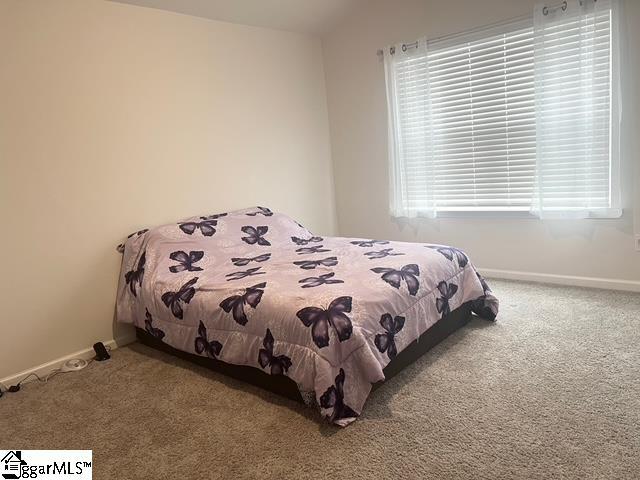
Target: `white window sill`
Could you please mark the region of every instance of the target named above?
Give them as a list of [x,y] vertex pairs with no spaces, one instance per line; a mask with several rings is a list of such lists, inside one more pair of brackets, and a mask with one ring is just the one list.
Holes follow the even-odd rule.
[[535,220],[539,218],[535,216],[528,211],[518,211],[514,210],[504,211],[461,211],[458,210],[454,211],[437,211],[437,218],[441,219],[470,218],[480,218],[503,219],[531,219]]
[[[517,210],[438,210],[436,219],[458,219],[471,218],[476,219],[480,218],[509,220],[510,219],[543,220],[560,220],[564,221],[579,220],[591,220],[595,219],[602,220],[613,220],[621,218],[623,213],[622,209],[611,209],[603,211],[600,213],[593,213],[586,217],[573,217],[569,214],[565,215],[560,214],[556,217],[552,216],[548,216],[542,219],[526,210]],[[427,217],[419,216],[416,218],[429,218]]]

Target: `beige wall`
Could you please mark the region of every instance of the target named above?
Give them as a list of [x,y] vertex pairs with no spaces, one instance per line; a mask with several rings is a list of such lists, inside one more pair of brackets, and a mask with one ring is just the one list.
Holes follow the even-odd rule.
[[114,247],[131,231],[201,213],[213,213],[258,204],[285,211],[319,234],[334,234],[335,221],[325,89],[319,40],[307,36],[219,22],[99,0],[0,0],[0,153],[1,283],[0,378],[114,337],[113,313],[120,258]]
[[453,244],[466,249],[478,266],[492,269],[640,281],[640,253],[634,250],[633,231],[640,232],[640,187],[633,193],[633,185],[640,185],[640,95],[637,86],[640,82],[640,55],[635,47],[640,44],[640,1],[627,1],[625,18],[628,31],[626,39],[630,47],[623,72],[625,88],[624,96],[625,210],[623,218],[614,220],[544,221],[530,219],[481,218],[393,221],[388,213],[387,138],[385,90],[382,64],[375,53],[378,48],[400,41],[410,41],[423,35],[433,38],[532,13],[535,0],[394,0],[371,0],[323,39],[323,49],[331,132],[339,229],[341,235]]

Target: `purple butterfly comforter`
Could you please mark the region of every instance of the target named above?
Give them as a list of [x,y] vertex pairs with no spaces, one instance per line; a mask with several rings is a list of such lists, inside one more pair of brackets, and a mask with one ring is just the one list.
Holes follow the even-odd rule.
[[499,303],[463,251],[451,247],[413,243],[316,236],[290,218],[261,206],[229,213],[192,218],[132,234],[123,245],[124,256],[117,300],[117,319],[144,329],[155,337],[180,350],[218,359],[229,363],[252,366],[274,375],[287,375],[296,382],[304,396],[312,393],[322,412],[332,422],[344,426],[358,417],[374,383],[384,379],[383,368],[405,347],[452,310],[469,301],[475,312],[484,318],[495,319]]

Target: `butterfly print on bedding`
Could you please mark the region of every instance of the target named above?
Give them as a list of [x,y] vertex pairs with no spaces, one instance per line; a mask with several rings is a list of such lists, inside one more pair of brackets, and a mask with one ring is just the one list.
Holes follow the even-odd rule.
[[388,249],[383,249],[379,251],[372,251],[364,253],[365,256],[369,257],[369,259],[377,259],[384,258],[390,256],[396,256],[405,255],[404,253],[396,252],[392,252],[393,248],[386,248]]
[[[129,239],[135,235],[135,236],[139,236],[149,231],[149,229],[145,229],[132,233],[127,236],[127,239]],[[122,243],[117,246],[117,251],[121,253],[125,252],[124,251],[125,245],[126,244]]]
[[198,327],[198,334],[195,340],[195,351],[199,354],[206,353],[206,355],[212,358],[217,358],[222,350],[222,344],[215,340],[209,341],[206,327],[201,320]]
[[303,247],[299,248],[295,250],[298,254],[298,255],[311,254],[328,252],[332,251],[329,249],[325,249],[323,245],[315,245],[317,246]]
[[297,238],[299,237],[292,236],[291,238],[292,242],[296,244],[296,245],[303,246],[307,245],[310,243],[315,243],[322,242],[324,238],[317,236],[313,236],[307,239]]
[[447,258],[448,260],[452,261],[456,259],[460,268],[464,268],[468,263],[468,258],[465,253],[458,249],[453,247],[439,246],[427,246],[427,248],[433,249],[437,251]]
[[127,238],[128,239],[134,236],[139,236],[149,231],[149,229],[143,229],[136,232],[134,232],[128,235]]
[[476,272],[477,277],[483,289],[483,295],[479,297],[472,301],[472,310],[478,315],[483,318],[490,320],[495,320],[497,312],[492,309],[491,304],[487,300],[487,294],[491,293],[492,291],[484,279],[479,272]]
[[184,315],[182,304],[189,304],[196,291],[193,286],[197,281],[199,277],[194,277],[183,285],[177,292],[167,292],[162,295],[161,298],[166,307],[170,308],[173,315],[179,319],[183,319],[183,313]]
[[205,216],[201,216],[200,219],[203,220],[216,220],[220,218],[224,217],[228,215],[227,213],[222,213],[220,214],[216,214]]
[[381,353],[387,353],[389,359],[395,358],[397,354],[397,350],[395,342],[395,335],[401,331],[405,322],[405,317],[399,316],[393,317],[387,313],[382,315],[380,320],[380,324],[384,329],[386,333],[377,334],[375,337],[374,342],[376,346]]
[[335,384],[329,387],[320,398],[320,406],[325,409],[333,408],[332,414],[328,417],[329,421],[334,422],[337,420],[348,418],[355,418],[359,416],[352,408],[345,404],[344,399],[344,389],[345,373],[341,367],[335,379]]
[[318,260],[313,260],[299,261],[293,262],[295,265],[300,267],[301,269],[310,270],[320,266],[331,267],[337,265],[338,263],[337,257],[329,257],[324,259]]
[[436,299],[436,303],[437,311],[442,314],[442,318],[451,313],[450,307],[449,300],[453,298],[458,289],[458,286],[452,283],[447,284],[445,281],[441,281],[437,286],[437,288],[442,296],[442,297]]
[[272,253],[268,253],[260,255],[255,257],[243,258],[231,258],[232,263],[237,266],[245,266],[251,262],[264,262],[270,259]]
[[144,270],[146,262],[146,250],[141,255],[138,261],[137,268],[126,273],[125,276],[125,281],[134,297],[137,297],[137,289],[136,285],[141,287],[144,275]]
[[273,353],[274,347],[274,339],[269,329],[267,329],[263,344],[264,348],[259,350],[258,361],[260,365],[263,369],[269,366],[271,375],[282,375],[286,373],[292,364],[291,360],[288,356],[284,355],[275,356]]
[[418,265],[414,264],[410,264],[402,267],[399,271],[391,268],[379,267],[370,270],[374,272],[383,274],[381,278],[390,285],[399,290],[402,280],[405,280],[410,295],[415,296],[419,288],[419,282],[418,277],[420,273]]
[[296,315],[306,327],[312,327],[312,338],[315,343],[320,349],[329,345],[329,326],[331,325],[335,331],[340,342],[348,340],[352,336],[353,327],[350,319],[346,314],[351,312],[352,306],[352,297],[344,296],[332,301],[327,309],[316,307],[307,307],[298,311]]
[[146,308],[145,319],[145,330],[154,337],[161,340],[165,337],[165,332],[158,328],[153,326],[153,319],[147,308]]
[[352,241],[349,243],[365,248],[369,248],[374,246],[375,245],[385,245],[390,243],[389,241],[369,240],[360,240],[358,241]]
[[477,277],[480,282],[483,289],[485,295],[488,293],[492,292],[492,291],[489,286],[485,280],[481,275],[479,272],[476,272]]
[[266,217],[273,216],[273,212],[268,208],[264,207],[257,206],[258,211],[245,214],[248,216],[252,216],[263,215]]
[[213,235],[216,231],[214,227],[218,224],[216,220],[204,220],[200,222],[188,222],[180,223],[179,227],[185,234],[192,235],[195,231],[199,229],[203,236],[209,237]]
[[255,267],[249,269],[245,271],[232,272],[232,273],[226,275],[228,281],[237,280],[252,276],[261,275],[267,273],[259,271],[262,267]]
[[234,295],[222,301],[219,306],[227,313],[232,312],[233,317],[236,322],[241,325],[246,325],[247,321],[246,313],[244,309],[246,304],[255,309],[260,302],[266,286],[266,282],[265,282],[246,288],[242,295]]
[[263,237],[268,231],[268,226],[259,226],[255,227],[251,226],[245,226],[240,229],[248,236],[240,238],[246,243],[252,245],[256,244],[263,246],[269,246],[272,244]]
[[179,262],[179,264],[168,267],[171,273],[178,273],[183,271],[187,271],[191,272],[196,271],[202,271],[202,268],[194,265],[204,257],[204,251],[190,251],[188,254],[184,251],[177,251],[170,254],[170,259]]
[[319,286],[325,284],[333,284],[344,283],[344,280],[334,279],[332,278],[336,273],[332,272],[330,273],[324,274],[317,277],[310,277],[302,279],[297,283],[305,283],[301,288],[310,288]]

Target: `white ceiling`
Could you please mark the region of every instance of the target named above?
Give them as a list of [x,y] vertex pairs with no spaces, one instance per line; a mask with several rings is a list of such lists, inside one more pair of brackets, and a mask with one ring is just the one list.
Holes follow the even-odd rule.
[[312,34],[320,34],[327,31],[346,14],[366,0],[111,0],[118,2],[171,11],[196,16],[235,23],[279,29]]

